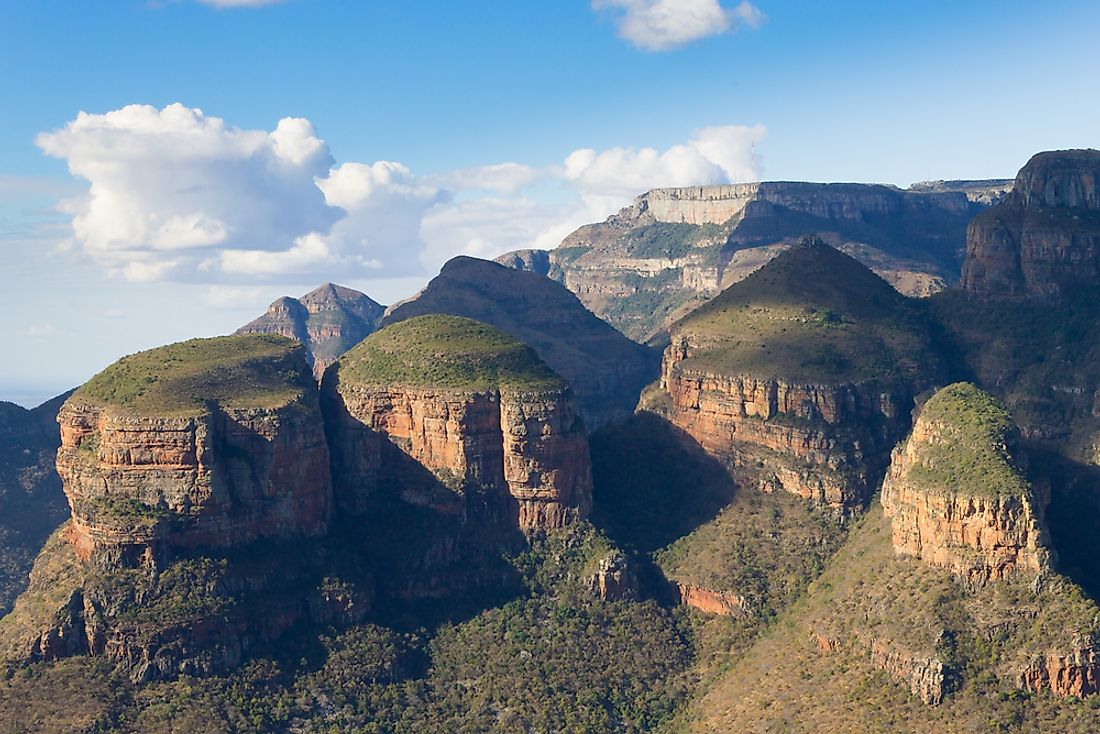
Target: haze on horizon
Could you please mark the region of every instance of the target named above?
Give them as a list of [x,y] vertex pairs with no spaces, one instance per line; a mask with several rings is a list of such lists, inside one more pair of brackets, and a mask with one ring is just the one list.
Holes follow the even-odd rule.
[[0,65],[7,104],[0,123],[0,241],[5,257],[1,336],[10,353],[0,369],[0,399],[32,405],[73,386],[124,354],[176,340],[233,331],[281,294],[299,295],[326,281],[340,282],[388,304],[414,293],[454,254],[490,257],[518,247],[552,247],[577,225],[602,219],[648,188],[753,180],[864,181],[905,185],[922,179],[1009,178],[1037,150],[1100,146],[1091,59],[1100,7],[1084,1],[891,4],[841,1],[810,8],[790,0],[598,0],[524,5],[419,3],[383,8],[315,0],[131,0],[105,5],[1,0]]

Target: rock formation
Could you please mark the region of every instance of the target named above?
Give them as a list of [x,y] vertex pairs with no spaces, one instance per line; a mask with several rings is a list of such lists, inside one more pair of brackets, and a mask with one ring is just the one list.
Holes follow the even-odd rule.
[[893,542],[895,551],[947,569],[969,585],[976,586],[1014,576],[1034,577],[1050,571],[1049,541],[1042,522],[1046,493],[1033,491],[1021,468],[1014,425],[1006,411],[989,395],[967,383],[957,383],[939,390],[924,406],[909,438],[894,451],[892,463],[882,489],[882,509],[893,520]]
[[329,364],[376,329],[385,308],[360,292],[330,283],[326,283],[300,298],[282,297],[271,304],[265,314],[237,330],[236,334],[275,334],[298,340],[305,346],[307,358],[318,381]]
[[340,501],[353,511],[361,511],[384,482],[407,502],[468,520],[528,531],[556,529],[586,515],[591,504],[591,470],[585,433],[566,383],[541,362],[530,348],[487,325],[464,318],[437,314],[409,319],[384,328],[341,358],[326,375],[323,386]]
[[[1005,189],[1003,181],[934,182],[905,191],[882,185],[773,182],[651,190],[605,222],[581,227],[550,252],[547,274],[574,292],[589,309],[638,341],[648,340],[707,299],[748,275],[802,236],[813,233],[867,265],[903,293],[925,297],[958,278],[967,222]],[[529,251],[507,254],[497,260],[514,267],[536,270]]]
[[513,270],[494,263],[467,257],[451,259],[420,294],[392,309],[382,321],[385,326],[419,315],[441,313],[471,318],[491,325],[529,345],[546,364],[570,384],[576,396],[578,408],[589,431],[632,414],[642,388],[657,376],[659,357],[655,351],[634,343],[585,309],[575,296],[559,284],[532,273]]
[[225,672],[237,666],[252,647],[273,641],[297,623],[344,624],[361,620],[369,609],[373,592],[368,571],[343,580],[325,540],[330,521],[332,496],[329,460],[316,389],[301,345],[280,336],[246,335],[184,342],[125,357],[93,378],[66,401],[57,417],[62,429],[57,464],[73,518],[51,538],[36,561],[27,590],[0,624],[0,651],[8,660],[47,660],[79,654],[103,655],[119,663],[136,680]]
[[67,400],[58,416],[62,438],[57,465],[73,515],[67,535],[84,560],[102,552],[119,564],[150,560],[168,549],[241,546],[261,538],[279,539],[323,535],[328,526],[331,492],[328,456],[315,386],[304,366],[304,350],[283,337],[250,336],[189,341],[125,358],[92,379]]
[[857,507],[868,499],[891,448],[905,429],[914,394],[941,372],[926,323],[909,302],[861,264],[811,237],[671,327],[671,343],[665,352],[659,395],[650,394],[647,404],[695,439],[707,452],[755,472],[763,488],[780,488],[842,510]]
[[1038,153],[1020,170],[1011,193],[999,204],[974,218],[967,231],[967,255],[961,283],[969,293],[986,298],[1057,300],[1079,288],[1100,284],[1100,150],[1070,150]]

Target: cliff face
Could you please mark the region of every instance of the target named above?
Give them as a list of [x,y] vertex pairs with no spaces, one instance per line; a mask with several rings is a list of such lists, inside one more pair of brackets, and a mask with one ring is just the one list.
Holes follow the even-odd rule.
[[490,262],[468,257],[458,257],[445,264],[438,276],[416,297],[393,308],[382,322],[386,326],[420,315],[442,313],[474,319],[495,327],[530,346],[546,364],[569,383],[577,398],[577,406],[589,431],[632,414],[643,387],[656,378],[660,358],[655,351],[634,343],[588,311],[575,296],[559,284],[533,273],[515,270]]
[[216,409],[198,416],[170,417],[128,415],[73,399],[65,404],[58,416],[62,439],[56,463],[73,513],[69,537],[83,559],[102,553],[133,563],[143,554],[156,555],[161,545],[177,548],[241,546],[259,539],[322,535],[327,529],[331,491],[327,451],[315,389],[286,405],[271,409]]
[[237,330],[236,334],[274,334],[298,340],[306,349],[306,355],[318,381],[329,364],[376,329],[385,308],[358,291],[328,283],[299,298],[283,297],[272,303],[265,314]]
[[665,350],[659,400],[650,395],[651,407],[694,438],[706,450],[751,472],[764,489],[779,488],[845,511],[866,502],[893,445],[904,430],[916,388],[940,372],[927,328],[905,299],[856,262],[817,240],[806,240],[671,328],[671,345]]
[[[748,275],[804,235],[815,234],[861,261],[906,295],[926,296],[958,278],[969,219],[995,199],[1004,182],[939,182],[905,191],[884,185],[765,182],[759,183],[652,190],[604,222],[581,227],[549,253],[548,275],[576,293],[585,306],[636,340],[647,341],[696,306]],[[499,258],[508,266],[535,269],[519,253]]]
[[1016,576],[1031,578],[1050,571],[1051,551],[1041,517],[1050,494],[1032,490],[1012,456],[1012,425],[1005,410],[990,396],[963,382],[943,388],[928,402],[914,426],[911,436],[893,452],[891,467],[882,489],[883,510],[893,520],[893,544],[896,552],[947,569],[969,585],[975,586]]
[[1100,150],[1047,151],[1036,155],[1019,171],[1011,194],[998,205],[977,216],[967,230],[967,257],[963,271],[962,284],[971,294],[991,298],[1057,300],[1076,289],[1100,283]]
[[[488,328],[466,319],[436,316],[419,318],[392,326],[347,355],[325,379],[326,410],[333,416],[331,435],[340,499],[353,509],[365,507],[380,484],[377,477],[392,478],[403,501],[472,521],[478,520],[526,531],[557,529],[587,514],[591,501],[591,471],[585,432],[574,407],[570,390],[547,370],[544,378],[511,387],[507,375],[493,375],[489,382],[472,381],[463,386],[439,373],[429,387],[398,371],[386,385],[374,379],[374,368],[386,359],[382,352],[426,325],[433,338],[457,328]],[[496,332],[509,349],[525,349]]]

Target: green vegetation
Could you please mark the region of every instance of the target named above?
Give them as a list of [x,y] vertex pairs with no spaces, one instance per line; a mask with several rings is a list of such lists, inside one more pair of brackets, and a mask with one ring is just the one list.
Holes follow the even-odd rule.
[[687,334],[690,340],[701,344],[683,364],[684,368],[729,373],[761,374],[794,381],[827,382],[901,378],[931,383],[942,369],[932,344],[930,324],[920,309],[860,263],[821,242],[817,241],[793,247],[673,325],[672,332]]
[[420,386],[451,389],[482,390],[501,388],[517,390],[550,390],[564,388],[565,382],[546,366],[530,347],[490,326],[467,318],[438,314],[411,318],[389,326],[368,337],[339,360],[338,374],[342,382],[400,386]]
[[111,407],[139,415],[187,416],[204,414],[212,402],[233,409],[273,408],[282,406],[296,399],[313,384],[300,346],[296,341],[273,335],[242,335],[191,340],[157,348],[125,357],[92,378],[73,395],[75,401]]
[[1016,427],[1007,411],[994,397],[969,383],[956,383],[940,389],[923,407],[920,419],[940,435],[934,440],[920,445],[920,462],[913,467],[910,477],[922,489],[946,493],[962,492],[975,495],[1012,496],[1024,495],[1030,492],[1028,481],[1017,467],[1011,453]]
[[[841,732],[1076,732],[1094,732],[1098,714],[1096,698],[1059,700],[1046,693],[1030,694],[1016,689],[1016,675],[1037,656],[1069,646],[1075,633],[1093,628],[1098,608],[1065,579],[1053,579],[1038,593],[1024,583],[994,583],[976,592],[967,592],[948,572],[894,555],[889,523],[874,504],[820,577],[810,585],[808,591],[689,708],[682,722],[684,732],[740,731]],[[869,651],[872,642],[891,652],[919,659],[937,657],[948,666],[949,685],[957,686],[938,707],[921,703],[907,685],[871,663]]]

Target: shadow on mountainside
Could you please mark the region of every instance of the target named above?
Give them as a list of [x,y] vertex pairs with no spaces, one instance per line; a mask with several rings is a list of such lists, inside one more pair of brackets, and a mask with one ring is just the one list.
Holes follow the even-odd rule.
[[1032,449],[1030,453],[1031,465],[1039,468],[1039,479],[1048,481],[1051,487],[1051,496],[1045,519],[1051,535],[1051,542],[1058,554],[1057,569],[1083,588],[1092,599],[1100,601],[1100,559],[1096,552],[1096,539],[1100,537],[1100,468],[1072,461],[1055,452]]
[[694,439],[658,415],[641,411],[624,421],[597,431],[590,440],[594,480],[593,522],[620,546],[643,553],[650,553],[665,546],[712,519],[733,499],[736,486],[721,463],[706,454]]

